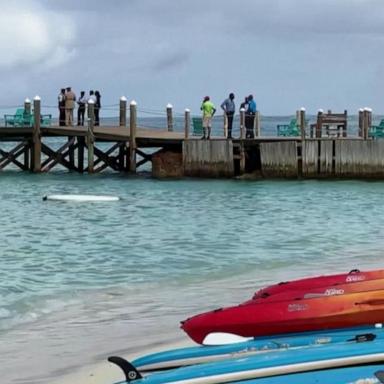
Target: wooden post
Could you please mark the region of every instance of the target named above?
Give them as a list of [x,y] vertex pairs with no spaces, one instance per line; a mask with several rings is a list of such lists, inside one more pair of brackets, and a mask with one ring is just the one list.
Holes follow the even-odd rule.
[[167,123],[167,127],[169,132],[173,131],[173,107],[169,102],[166,107]]
[[368,132],[369,130],[372,125],[372,110],[371,108],[367,108],[368,112]]
[[358,136],[363,138],[364,137],[363,132],[363,110],[361,107],[358,112]]
[[94,110],[94,104],[93,100],[89,100],[88,103],[88,129],[87,133],[88,165],[88,173],[93,173],[94,171],[94,123],[95,119]]
[[41,172],[41,134],[40,130],[41,126],[41,100],[39,96],[35,96],[33,101],[34,107],[34,116],[33,135],[32,168],[33,172]]
[[319,108],[317,116],[316,133],[315,137],[317,138],[321,138],[322,134],[322,128],[323,114],[323,110]]
[[300,117],[299,122],[300,120],[300,125],[301,139],[304,140],[305,140],[306,134],[305,130],[306,126],[305,119],[305,111],[306,111],[304,107],[302,107],[299,112]]
[[240,110],[240,139],[244,139],[245,137],[245,110],[246,109],[242,108]]
[[130,104],[130,144],[129,148],[130,164],[130,172],[136,173],[136,139],[137,117],[137,105],[136,101],[132,100]]
[[84,156],[85,140],[84,136],[79,136],[77,137],[78,149],[78,169],[79,173],[83,173],[84,171]]
[[364,140],[367,140],[369,137],[369,129],[371,122],[372,116],[371,118],[372,112],[373,111],[369,108],[364,108],[363,113],[363,136]]
[[30,115],[31,115],[31,100],[28,98],[26,98],[24,102],[24,110],[25,114]]
[[[24,163],[25,169],[30,169],[31,154],[31,150],[30,146],[27,146],[25,151],[24,154]],[[24,113],[30,116],[31,114],[31,100],[28,98],[26,98],[24,102]]]
[[347,137],[347,121],[348,123],[347,116],[347,110],[344,110],[345,121],[345,125],[344,123],[342,130],[343,128],[342,137]]
[[120,99],[120,106],[119,121],[119,125],[122,127],[126,127],[126,123],[127,105],[127,98],[124,96],[123,95]]
[[190,126],[191,123],[190,118],[190,111],[189,109],[185,109],[185,139],[187,139],[189,138]]
[[256,111],[255,118],[254,131],[255,129],[255,137],[259,137],[261,134],[261,115],[259,111]]

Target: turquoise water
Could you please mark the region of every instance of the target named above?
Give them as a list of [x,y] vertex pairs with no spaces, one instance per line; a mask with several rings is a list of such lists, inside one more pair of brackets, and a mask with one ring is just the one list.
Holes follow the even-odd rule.
[[[384,183],[353,181],[281,181],[198,180],[158,181],[144,176],[53,174],[37,175],[6,172],[0,176],[0,204],[1,220],[0,243],[0,374],[4,383],[50,383],[53,378],[87,364],[105,359],[111,353],[135,353],[148,344],[188,339],[178,328],[179,321],[200,311],[249,299],[255,290],[266,284],[300,276],[347,271],[354,268],[369,269],[383,266],[384,226]],[[84,204],[42,201],[44,195],[55,193],[104,194],[121,196],[120,202]]]

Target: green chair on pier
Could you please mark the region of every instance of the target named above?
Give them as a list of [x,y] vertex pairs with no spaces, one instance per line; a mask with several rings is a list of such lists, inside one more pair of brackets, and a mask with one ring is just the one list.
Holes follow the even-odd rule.
[[193,136],[202,136],[203,134],[203,129],[202,118],[200,117],[192,117],[192,124],[193,128],[192,133]]
[[372,125],[369,129],[368,133],[368,137],[375,139],[378,138],[384,138],[384,119],[382,119],[379,124],[380,125]]
[[[32,113],[26,112],[24,108],[18,108],[14,115],[8,114],[4,115],[5,126],[22,127],[32,127],[34,124],[34,117]],[[52,114],[41,114],[40,121],[41,127],[47,127],[51,125],[52,118]]]
[[19,127],[30,126],[30,119],[31,115],[24,110],[24,108],[18,108],[15,113],[16,114],[6,114],[4,115],[5,127],[10,126]]
[[301,135],[300,128],[297,123],[297,119],[292,119],[289,124],[278,124],[277,127],[277,136],[283,136],[287,137],[292,136],[299,136]]

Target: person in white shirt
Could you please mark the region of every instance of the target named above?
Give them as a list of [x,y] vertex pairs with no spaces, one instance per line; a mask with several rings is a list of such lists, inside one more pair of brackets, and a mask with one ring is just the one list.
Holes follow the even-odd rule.
[[78,106],[77,119],[77,125],[80,126],[84,126],[84,119],[87,101],[88,101],[85,95],[85,92],[81,90],[80,97],[77,102]]
[[[95,104],[97,100],[93,90],[92,89],[89,93],[89,96],[87,102],[88,104],[91,101]],[[89,109],[88,110],[88,118],[90,118]]]

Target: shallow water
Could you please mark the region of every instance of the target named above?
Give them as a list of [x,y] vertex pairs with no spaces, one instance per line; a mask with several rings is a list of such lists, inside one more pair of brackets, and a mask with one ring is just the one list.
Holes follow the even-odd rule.
[[[188,339],[179,328],[179,321],[200,311],[249,299],[255,290],[266,284],[309,274],[343,272],[354,268],[367,269],[382,267],[384,238],[384,183],[355,181],[265,181],[205,180],[159,181],[144,177],[132,177],[117,175],[33,174],[3,173],[0,178],[0,205],[2,228],[0,232],[0,375],[5,383],[49,383],[54,377],[86,364],[104,359],[111,353],[134,353],[149,344]],[[42,201],[44,195],[55,193],[119,195],[123,200],[117,202],[85,204]]]

